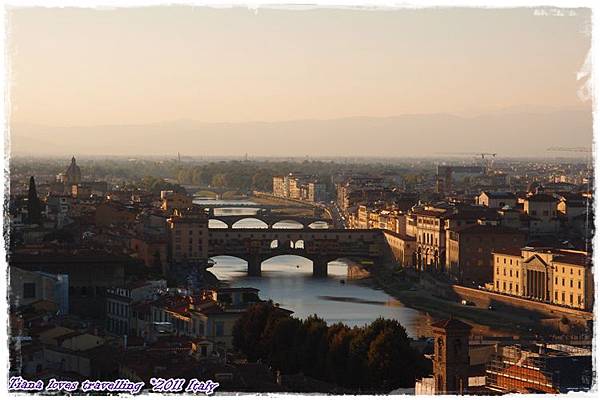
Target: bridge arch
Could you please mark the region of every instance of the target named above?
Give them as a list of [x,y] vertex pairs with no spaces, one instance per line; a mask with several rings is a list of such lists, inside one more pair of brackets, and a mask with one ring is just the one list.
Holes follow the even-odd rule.
[[242,229],[268,229],[269,225],[262,220],[254,217],[247,217],[239,220],[235,222],[232,226],[232,228],[237,229],[241,228]]
[[308,225],[308,228],[313,229],[327,229],[330,227],[328,222],[323,220],[318,220],[313,222]]
[[230,275],[231,273],[238,274],[241,276],[246,275],[250,264],[248,260],[240,255],[234,254],[223,253],[209,257],[214,263],[214,265],[206,269],[219,279],[227,279],[227,276],[220,276],[220,274],[225,274]]
[[[313,277],[327,277],[327,268],[328,260],[324,260],[320,258],[313,259],[312,257],[291,252],[287,255],[284,250],[281,254],[274,255],[264,258],[261,262],[260,270],[269,270],[269,264],[277,262],[279,258],[285,257],[286,261],[286,265],[290,265],[290,268],[295,268],[304,273],[312,272]],[[306,262],[310,262],[310,264]]]
[[220,219],[216,218],[210,218],[208,222],[209,225],[209,229],[225,229],[229,228],[229,225],[225,222]]
[[306,227],[301,222],[291,219],[286,219],[275,222],[272,226],[273,229],[303,229]]

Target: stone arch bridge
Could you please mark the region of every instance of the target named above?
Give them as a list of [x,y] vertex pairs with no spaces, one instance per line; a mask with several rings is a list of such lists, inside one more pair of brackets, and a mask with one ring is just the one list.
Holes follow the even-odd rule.
[[[236,223],[245,220],[257,220],[266,224],[266,229],[279,229],[273,226],[279,223],[294,223],[302,225],[302,229],[311,229],[310,225],[316,222],[326,223],[328,228],[332,222],[322,218],[314,217],[295,216],[277,215],[221,215],[210,217],[209,221],[219,221],[227,225],[227,228],[233,228]],[[212,229],[223,229],[225,228],[214,228]]]
[[381,233],[376,230],[294,229],[231,229],[209,229],[208,252],[208,257],[225,256],[232,256],[245,260],[248,264],[248,274],[252,276],[260,276],[262,262],[279,255],[298,255],[313,261],[313,276],[320,277],[327,276],[327,263],[342,258],[376,261],[380,259],[383,240]]

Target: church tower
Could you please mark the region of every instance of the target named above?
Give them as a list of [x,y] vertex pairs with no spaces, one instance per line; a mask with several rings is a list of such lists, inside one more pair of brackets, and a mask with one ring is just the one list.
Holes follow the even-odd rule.
[[451,317],[450,319],[439,321],[432,325],[434,340],[434,355],[433,366],[435,394],[466,394],[468,389],[469,367],[470,363],[469,352],[469,339],[471,326]]
[[81,181],[81,171],[79,166],[77,166],[75,157],[73,156],[71,160],[71,163],[67,169],[65,173],[66,184],[68,185],[69,189],[70,190],[71,185],[76,185],[80,183]]

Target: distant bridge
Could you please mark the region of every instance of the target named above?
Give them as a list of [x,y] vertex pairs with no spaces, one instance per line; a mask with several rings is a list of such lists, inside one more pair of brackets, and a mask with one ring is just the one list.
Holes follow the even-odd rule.
[[232,256],[245,260],[248,264],[248,274],[252,276],[260,276],[262,263],[271,258],[281,255],[296,255],[304,257],[313,262],[313,277],[327,277],[327,266],[329,262],[342,258],[375,261],[380,259],[381,249],[384,244],[381,232],[377,230],[314,229],[209,229],[208,252],[208,257],[225,256]]
[[244,200],[239,200],[239,204],[236,200],[236,204],[228,203],[212,203],[208,204],[204,203],[195,203],[202,207],[209,210],[209,214],[214,215],[214,210],[217,209],[258,209],[262,211],[269,211],[281,209],[309,209],[311,208],[305,205],[295,204],[262,204],[254,203],[249,200],[245,203]]
[[[280,215],[274,214],[272,215],[227,215],[211,216],[209,221],[216,221],[223,222],[227,227],[225,228],[233,228],[236,223],[245,220],[250,220],[262,222],[266,225],[263,229],[280,229],[274,226],[279,223],[295,223],[302,226],[298,228],[309,229],[313,223],[320,222],[327,224],[327,228],[331,226],[331,221],[322,218],[316,217],[293,216],[287,215]],[[226,229],[224,228],[219,228],[215,227],[212,229]]]
[[238,188],[222,187],[215,187],[199,185],[189,185],[185,184],[181,185],[187,192],[190,195],[194,195],[199,192],[203,192],[213,194],[218,198],[224,197],[222,196],[227,193],[236,194],[242,194]]

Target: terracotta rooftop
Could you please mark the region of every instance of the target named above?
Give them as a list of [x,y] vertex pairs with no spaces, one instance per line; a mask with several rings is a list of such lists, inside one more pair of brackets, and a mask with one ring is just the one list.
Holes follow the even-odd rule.
[[520,256],[522,255],[521,248],[514,247],[516,248],[507,248],[495,250],[492,252],[495,254],[504,254],[514,256]]
[[516,199],[516,195],[514,193],[506,192],[501,192],[485,191],[481,194],[486,194],[489,198],[498,199]]
[[438,321],[430,325],[435,328],[441,328],[447,330],[471,330],[472,326],[452,317],[449,318],[449,319]]
[[540,193],[527,197],[528,202],[529,201],[538,202],[557,202],[557,199],[551,195],[542,193]]
[[494,225],[489,225],[478,224],[474,225],[470,225],[461,227],[453,230],[460,233],[485,234],[517,234],[521,232],[516,229],[504,226]]

